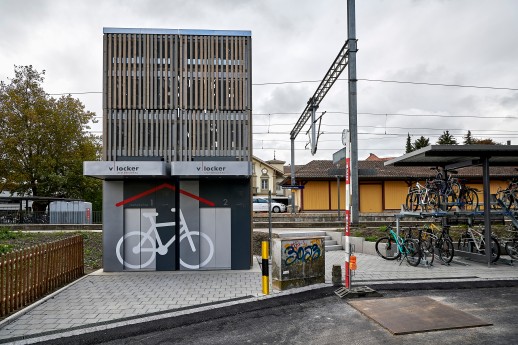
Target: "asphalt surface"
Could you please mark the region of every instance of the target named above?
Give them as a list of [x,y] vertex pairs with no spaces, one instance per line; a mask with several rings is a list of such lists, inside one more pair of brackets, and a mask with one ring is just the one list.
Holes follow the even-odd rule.
[[335,289],[330,287],[272,299],[242,304],[179,317],[163,319],[145,323],[44,342],[43,344],[225,344],[387,344],[517,344],[518,329],[515,316],[518,315],[518,283],[509,281],[499,283],[509,287],[478,287],[485,284],[471,284],[471,288],[463,284],[452,283],[443,285],[441,290],[431,289],[422,290],[410,289],[407,284],[392,284],[389,290],[377,289],[384,297],[427,296],[439,302],[477,317],[494,325],[489,326],[448,330],[402,335],[394,335],[350,306],[347,299],[341,299],[333,293]]
[[[245,312],[266,310],[284,305],[293,306],[312,300],[332,296],[331,272],[334,265],[344,265],[344,251],[326,252],[325,283],[284,290],[272,289],[270,295],[262,295],[260,260],[255,260],[252,270],[236,271],[207,271],[143,272],[122,272],[118,273],[96,272],[77,281],[10,316],[0,322],[0,343],[28,344],[47,341],[48,344],[95,344],[182,327],[192,327],[196,324],[238,315],[245,316]],[[505,260],[489,267],[485,264],[456,257],[450,265],[444,265],[438,260],[432,265],[425,263],[417,267],[410,266],[405,262],[383,260],[376,255],[366,254],[364,245],[364,253],[357,253],[358,268],[353,277],[353,285],[369,285],[377,290],[392,291],[434,289],[505,287],[515,287],[518,283],[518,267]],[[289,328],[294,314],[284,313],[290,317],[274,322]],[[263,319],[260,313],[255,318]],[[242,332],[252,328],[247,326]],[[308,327],[299,325],[303,329]]]

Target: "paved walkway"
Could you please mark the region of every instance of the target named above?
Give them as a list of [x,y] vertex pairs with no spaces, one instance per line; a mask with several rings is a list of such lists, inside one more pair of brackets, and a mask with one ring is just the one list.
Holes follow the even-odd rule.
[[[10,343],[25,344],[131,324],[206,310],[234,304],[275,297],[328,286],[331,284],[331,270],[333,265],[343,265],[345,255],[344,251],[326,252],[326,283],[282,291],[273,290],[271,295],[264,296],[261,291],[261,271],[256,257],[253,269],[245,271],[167,272],[141,272],[113,273],[95,272],[73,283],[54,294],[1,322],[0,327],[0,343]],[[518,280],[518,265],[500,264],[489,267],[485,264],[457,259],[449,266],[436,263],[432,266],[411,267],[406,262],[386,261],[376,256],[365,254],[357,254],[358,269],[353,278],[353,285],[366,285],[377,283],[448,281],[498,280],[507,279]]]

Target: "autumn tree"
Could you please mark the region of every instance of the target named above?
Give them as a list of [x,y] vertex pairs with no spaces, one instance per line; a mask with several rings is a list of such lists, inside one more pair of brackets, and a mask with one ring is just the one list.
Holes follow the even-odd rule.
[[14,66],[15,76],[7,82],[0,81],[0,181],[3,181],[3,189],[23,195],[64,197],[86,199],[100,199],[100,182],[83,176],[83,161],[98,160],[100,153],[100,138],[87,132],[89,123],[94,120],[95,113],[86,111],[83,104],[69,95],[56,99],[46,94],[42,87],[45,71],[39,72],[31,66]]
[[472,144],[485,145],[501,145],[501,143],[496,142],[491,138],[480,138],[482,139],[473,138],[472,140]]
[[462,142],[466,145],[478,144],[479,145],[501,145],[501,143],[496,142],[491,138],[473,138],[470,131],[469,130],[464,138],[464,142]]
[[454,137],[454,136],[450,134],[448,130],[447,130],[443,132],[443,133],[438,139],[437,144],[440,145],[458,145],[457,141]]

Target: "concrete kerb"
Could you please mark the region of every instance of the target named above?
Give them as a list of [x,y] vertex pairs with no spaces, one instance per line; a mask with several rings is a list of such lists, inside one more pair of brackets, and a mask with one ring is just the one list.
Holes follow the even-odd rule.
[[[129,336],[152,332],[161,329],[173,319],[175,327],[179,327],[254,310],[265,309],[275,306],[296,304],[306,300],[312,300],[329,296],[333,296],[336,287],[326,283],[298,289],[287,290],[284,294],[276,294],[220,303],[212,306],[198,306],[179,311],[173,310],[169,313],[165,313],[160,315],[144,316],[134,320],[123,320],[116,322],[92,324],[72,330],[48,332],[48,334],[39,334],[21,339],[11,339],[11,341],[17,341],[21,344],[40,342],[56,345],[63,344],[69,344],[73,336],[76,343],[91,344],[84,339],[92,338],[89,334],[99,332],[95,337],[96,341],[107,341],[119,339],[118,329],[127,326],[135,326],[125,334]],[[366,285],[378,291],[413,290],[418,286],[420,290],[482,288],[493,287],[511,287],[518,286],[518,280],[508,280],[494,281],[489,280],[485,281],[440,282],[435,285],[429,283],[415,282],[411,284],[407,282],[372,284]]]
[[20,310],[0,321],[0,329],[27,313],[38,306],[55,297],[55,296],[89,276],[85,275],[81,277],[59,289],[49,294]]

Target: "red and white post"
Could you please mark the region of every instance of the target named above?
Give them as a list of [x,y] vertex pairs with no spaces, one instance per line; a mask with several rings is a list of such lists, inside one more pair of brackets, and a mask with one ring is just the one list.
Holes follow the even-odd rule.
[[346,141],[347,151],[345,162],[345,255],[346,253],[345,262],[345,288],[350,289],[351,280],[350,259],[351,252],[350,237],[351,213],[350,207],[351,201],[351,187],[350,182],[351,178],[350,165],[350,151],[349,132],[347,131],[347,137]]

